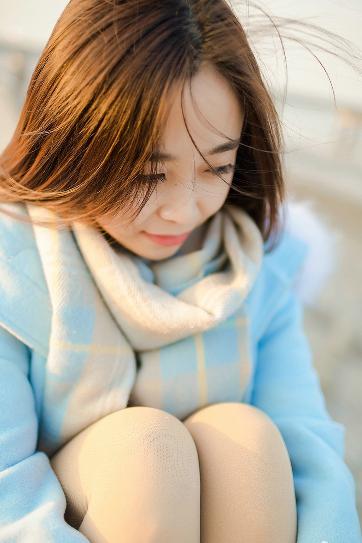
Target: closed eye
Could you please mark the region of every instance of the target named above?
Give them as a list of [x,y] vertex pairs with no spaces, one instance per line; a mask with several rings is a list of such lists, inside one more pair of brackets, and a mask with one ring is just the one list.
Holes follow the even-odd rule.
[[[152,181],[162,181],[160,182],[166,181],[166,174],[162,173],[158,173],[160,174],[142,174],[139,176],[142,180],[151,182]],[[229,173],[234,171],[234,165],[230,164],[228,164],[223,166],[212,169],[206,171],[216,175],[219,174],[224,174]]]
[[234,170],[234,166],[231,164],[227,164],[227,165],[216,168],[213,170],[207,170],[213,173],[215,172],[216,173],[220,174],[225,173],[229,173],[233,171]]

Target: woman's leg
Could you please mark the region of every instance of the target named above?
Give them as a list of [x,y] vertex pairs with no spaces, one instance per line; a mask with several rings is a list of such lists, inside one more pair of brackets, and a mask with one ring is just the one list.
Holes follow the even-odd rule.
[[295,543],[296,539],[297,516],[293,477],[290,460],[285,444],[279,431],[270,418],[260,410],[247,404],[230,402],[209,405],[193,413],[183,421],[193,438],[197,448],[200,466],[201,486],[201,543],[234,543],[239,540],[245,543]]
[[168,413],[155,408],[134,406],[110,414],[81,432],[52,457],[51,464],[63,487],[67,500],[66,520],[86,536],[93,543],[167,543],[171,542],[186,543],[200,543],[200,475],[196,446],[190,434],[180,420]]

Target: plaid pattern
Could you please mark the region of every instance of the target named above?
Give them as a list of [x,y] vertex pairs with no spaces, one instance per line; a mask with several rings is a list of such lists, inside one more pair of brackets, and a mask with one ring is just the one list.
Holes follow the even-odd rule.
[[[120,246],[115,250],[96,229],[80,223],[73,223],[71,230],[33,227],[52,306],[52,316],[38,448],[50,454],[84,428],[109,413],[131,405],[146,405],[166,410],[180,418],[207,404],[222,401],[240,401],[251,374],[251,358],[247,317],[243,303],[254,281],[262,261],[263,241],[257,226],[244,211],[232,206],[222,208],[210,221],[201,250],[148,264],[141,258]],[[34,218],[57,219],[50,210],[27,204],[29,214]]]

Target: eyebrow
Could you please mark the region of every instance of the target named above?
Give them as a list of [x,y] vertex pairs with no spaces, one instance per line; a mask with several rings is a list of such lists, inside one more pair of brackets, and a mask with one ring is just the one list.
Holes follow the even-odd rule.
[[[227,151],[232,150],[239,146],[240,139],[233,139],[222,143],[203,154],[207,156],[223,153]],[[178,159],[173,155],[156,150],[151,156],[150,160],[157,161],[170,161]]]

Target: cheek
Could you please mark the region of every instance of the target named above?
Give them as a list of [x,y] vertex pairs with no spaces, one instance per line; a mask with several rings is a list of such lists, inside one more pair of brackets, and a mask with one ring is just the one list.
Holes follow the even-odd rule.
[[230,191],[230,185],[223,182],[224,181],[219,181],[217,186],[210,187],[206,188],[202,195],[202,198],[208,208],[212,208],[216,211],[223,205]]
[[113,216],[108,215],[100,217],[97,221],[100,226],[110,235],[116,238],[119,237],[123,237],[127,232],[128,228],[125,227],[121,220]]
[[137,206],[130,208],[126,208],[115,213],[110,213],[106,215],[102,215],[98,220],[98,223],[105,229],[113,232],[121,234],[130,235],[134,233],[138,230],[144,219],[145,210],[143,209],[136,215]]

